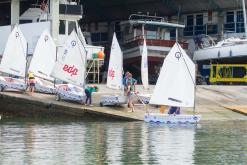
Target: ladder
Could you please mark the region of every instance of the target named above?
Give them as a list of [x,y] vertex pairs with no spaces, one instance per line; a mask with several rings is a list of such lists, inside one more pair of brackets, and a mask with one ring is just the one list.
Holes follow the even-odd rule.
[[102,59],[89,59],[91,60],[87,60],[87,72],[86,76],[89,83],[95,83],[99,84],[100,82],[100,70],[104,63],[104,60]]

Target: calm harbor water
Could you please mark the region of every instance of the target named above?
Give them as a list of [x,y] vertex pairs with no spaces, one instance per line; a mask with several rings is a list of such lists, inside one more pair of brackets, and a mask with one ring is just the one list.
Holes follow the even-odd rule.
[[152,124],[141,122],[131,122],[77,121],[70,121],[66,120],[62,121],[47,121],[37,120],[33,121],[23,120],[12,120],[4,120],[0,121],[0,164],[31,164],[35,165],[48,164],[143,164],[169,164],[173,165],[200,164],[232,164],[236,165],[239,164],[243,165],[247,164],[247,121],[221,122],[203,122],[196,126],[172,126]]

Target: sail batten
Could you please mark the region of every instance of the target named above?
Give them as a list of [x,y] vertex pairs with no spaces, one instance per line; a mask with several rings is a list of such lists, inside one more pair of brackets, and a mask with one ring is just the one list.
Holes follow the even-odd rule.
[[114,32],[112,43],[110,55],[109,65],[108,69],[107,80],[107,87],[114,89],[116,89],[120,90],[122,87],[123,69],[123,55],[120,47],[116,37],[116,35]]
[[86,60],[85,62],[86,57],[86,53],[85,49],[81,49],[83,48],[82,44],[77,35],[75,31],[73,31],[68,38],[64,44],[62,49],[62,53],[60,54],[59,55],[51,74],[52,77],[56,78],[75,85],[80,86],[84,85],[85,76],[86,70]]
[[26,68],[26,64],[27,58],[26,60],[27,50],[27,42],[23,34],[18,26],[16,25],[10,34],[8,38],[6,46],[4,51],[2,60],[0,66],[0,71],[3,72],[17,76],[24,77],[25,77]]
[[38,41],[34,52],[33,57],[30,64],[29,71],[33,72],[35,75],[35,76],[49,80],[54,80],[54,78],[50,77],[50,75],[55,64],[56,58],[56,46],[49,32],[50,31],[45,30],[40,37]]
[[147,49],[146,40],[144,39],[143,47],[142,52],[141,68],[141,74],[142,82],[144,89],[147,89],[145,90],[149,89],[148,74],[148,56],[147,52],[148,53]]
[[165,59],[156,85],[152,96],[149,104],[164,105],[182,107],[194,107],[194,103],[195,95],[194,97],[195,87],[195,65],[191,59],[181,47],[178,43],[174,45]]

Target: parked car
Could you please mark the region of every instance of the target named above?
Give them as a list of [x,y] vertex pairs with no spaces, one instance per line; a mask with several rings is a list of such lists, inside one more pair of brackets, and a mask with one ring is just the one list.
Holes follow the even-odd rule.
[[70,84],[58,84],[60,85],[56,85],[56,99],[57,101],[64,100],[73,101],[78,102],[84,104],[86,99],[86,94],[85,96],[84,88],[80,87]]

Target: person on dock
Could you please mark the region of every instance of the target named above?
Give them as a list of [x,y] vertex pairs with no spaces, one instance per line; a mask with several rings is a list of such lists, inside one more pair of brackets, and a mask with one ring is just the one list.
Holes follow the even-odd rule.
[[28,85],[30,94],[33,94],[34,92],[35,83],[36,83],[34,75],[32,72],[28,72]]
[[98,89],[98,87],[96,86],[86,86],[85,91],[86,96],[86,100],[85,105],[93,106],[92,105],[92,93],[97,91]]
[[123,79],[124,91],[124,95],[127,95],[128,85],[128,78],[130,73],[127,71],[125,74],[124,78]]
[[129,73],[127,83],[128,84],[127,87],[127,91],[128,103],[128,107],[130,108],[129,112],[134,112],[134,106],[133,99],[136,93],[136,89],[135,86],[137,83],[137,82],[133,77],[132,79],[132,75],[133,74]]
[[180,107],[171,106],[169,109],[168,114],[171,115],[179,115],[180,113]]

